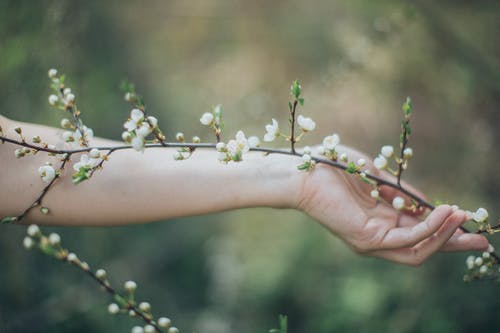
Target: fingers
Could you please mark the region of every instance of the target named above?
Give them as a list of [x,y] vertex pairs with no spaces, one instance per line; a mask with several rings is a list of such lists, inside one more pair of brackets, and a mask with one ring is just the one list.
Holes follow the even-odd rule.
[[489,244],[489,242],[484,236],[476,234],[464,233],[463,232],[459,233],[457,231],[440,250],[445,252],[468,251],[487,251]]
[[458,210],[449,215],[442,226],[436,233],[422,241],[413,247],[407,248],[388,250],[382,250],[373,252],[372,255],[396,262],[409,265],[413,265],[415,266],[420,264],[437,251],[452,237],[455,232],[466,220],[466,216],[465,212]]
[[[398,227],[390,229],[384,236],[378,247],[384,249],[393,249],[413,246],[418,243],[431,236],[444,224],[449,216],[453,213],[453,209],[447,205],[443,205],[438,207],[427,217],[425,221],[408,226]],[[405,216],[400,216],[401,220]],[[405,224],[409,224],[409,222],[404,222]]]

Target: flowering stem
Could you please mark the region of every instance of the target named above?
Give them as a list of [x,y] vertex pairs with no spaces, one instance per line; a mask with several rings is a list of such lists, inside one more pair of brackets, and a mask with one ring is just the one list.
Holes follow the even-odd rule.
[[291,113],[291,132],[290,136],[291,148],[291,152],[296,155],[295,146],[296,141],[295,136],[295,124],[296,120],[295,117],[296,109],[298,102],[298,101],[296,98],[293,103],[293,105],[290,111]]
[[[42,147],[25,142],[5,137],[0,135],[0,140],[3,141],[41,151],[54,154],[67,154],[67,155],[61,166],[61,170],[71,155],[77,153],[88,152],[93,149],[108,151],[108,155],[115,151],[122,150],[133,149],[132,145],[114,146],[88,147],[73,149],[52,149],[44,146]],[[435,206],[429,202],[408,190],[401,185],[399,176],[397,183],[392,182],[371,174],[366,173],[365,177],[376,182],[377,186],[383,185],[391,187],[399,191],[415,201],[418,207],[424,207],[430,210],[434,210]],[[144,148],[184,148],[195,149],[199,148],[212,149],[216,148],[216,143],[187,143],[167,142],[163,141],[159,143],[146,144]],[[292,150],[283,150],[277,149],[256,147],[250,148],[250,151],[262,152],[266,154],[278,154],[296,156],[301,156],[301,154],[296,152],[294,148],[294,142],[292,139]],[[318,163],[326,164],[338,169],[347,170],[349,165],[336,161],[312,156],[312,160]],[[46,187],[42,193],[41,197],[37,200],[41,200],[52,184],[59,175],[56,175],[56,178]],[[92,169],[92,174],[103,164],[105,159],[102,159],[100,163]],[[500,263],[500,257],[494,253],[490,254]],[[466,233],[471,232],[463,226],[459,228]],[[354,174],[359,175],[362,171],[357,169]],[[402,142],[403,152],[407,139]],[[25,212],[36,206],[37,201]],[[479,231],[476,233],[483,233],[487,231]],[[294,121],[291,122],[293,127]]]
[[39,195],[29,207],[25,209],[22,213],[13,218],[15,222],[17,222],[21,221],[32,209],[41,205],[43,199],[49,190],[55,182],[59,179],[61,175],[64,170],[65,166],[70,159],[71,155],[71,153],[66,153],[57,172],[55,176],[43,189]]
[[404,152],[407,146],[408,140],[408,133],[407,128],[408,130],[409,119],[405,119],[402,126],[403,132],[401,135],[401,141],[400,146],[401,148],[400,153],[400,157],[398,163],[398,170],[396,174],[397,178],[397,184],[400,185],[401,183],[401,177],[404,169],[403,167],[405,156],[404,157]]

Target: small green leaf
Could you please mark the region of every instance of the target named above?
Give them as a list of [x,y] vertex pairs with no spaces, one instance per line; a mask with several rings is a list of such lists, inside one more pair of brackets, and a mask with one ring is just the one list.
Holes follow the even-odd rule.
[[406,102],[403,104],[402,109],[405,115],[406,116],[410,116],[412,109],[412,102],[410,97],[407,97]]
[[304,98],[299,98],[298,100],[301,106],[305,105],[304,104]]
[[280,333],[287,333],[287,316],[285,315],[280,315],[279,317],[280,329]]
[[9,216],[10,217],[3,217],[0,221],[1,224],[7,224],[12,223],[16,221],[17,221],[17,217],[13,217]]
[[301,90],[301,85],[300,85],[298,80],[295,80],[292,85],[291,88],[291,95],[296,99],[298,99],[300,96],[302,91]]
[[72,182],[76,185],[90,178],[90,172],[91,168],[87,167],[81,167],[79,170],[72,175]]
[[350,161],[348,165],[346,171],[347,173],[354,174],[357,170],[357,168],[354,162]]
[[292,102],[289,101],[288,104],[290,112],[294,109],[293,108]]

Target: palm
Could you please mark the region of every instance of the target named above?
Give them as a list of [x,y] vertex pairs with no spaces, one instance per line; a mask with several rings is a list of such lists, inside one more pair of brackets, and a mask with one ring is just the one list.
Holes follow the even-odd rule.
[[[411,265],[418,265],[439,249],[452,251],[465,250],[482,250],[488,247],[488,241],[482,236],[464,233],[458,229],[466,220],[466,213],[446,205],[439,206],[421,223],[417,216],[404,213],[397,211],[390,206],[374,199],[370,195],[371,187],[360,181],[358,177],[326,165],[320,164],[306,177],[299,206],[304,211],[342,239],[357,252]],[[390,202],[397,193],[394,189],[387,187],[382,187],[380,191],[383,199]],[[352,161],[362,157],[370,160],[356,151],[343,147]],[[369,169],[372,174],[376,174],[377,170],[370,165]],[[390,176],[378,173],[383,177]]]

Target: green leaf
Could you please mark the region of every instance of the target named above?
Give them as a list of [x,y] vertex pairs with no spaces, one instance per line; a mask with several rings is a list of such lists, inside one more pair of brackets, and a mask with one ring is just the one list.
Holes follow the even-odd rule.
[[287,316],[285,315],[279,315],[280,333],[287,333]]
[[291,95],[297,99],[300,97],[302,91],[301,90],[301,86],[298,80],[295,80],[292,85],[291,88]]
[[92,170],[88,167],[81,167],[79,170],[72,175],[72,182],[76,185],[90,178],[90,170]]
[[292,102],[289,101],[288,104],[290,112],[294,109],[293,108]]
[[299,98],[298,100],[301,106],[305,105],[304,104],[304,98]]
[[17,221],[17,217],[7,216],[9,217],[4,217],[0,220],[0,224],[7,224],[12,223],[16,221]]
[[348,165],[346,171],[347,173],[354,174],[357,170],[357,168],[354,162],[350,161]]
[[405,115],[406,116],[410,116],[412,109],[412,102],[410,97],[407,97],[406,101],[407,102],[403,103],[402,109]]

